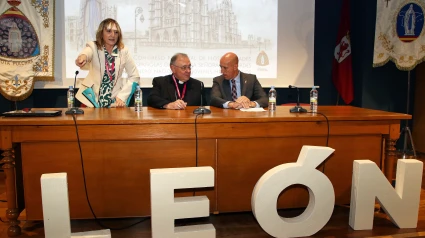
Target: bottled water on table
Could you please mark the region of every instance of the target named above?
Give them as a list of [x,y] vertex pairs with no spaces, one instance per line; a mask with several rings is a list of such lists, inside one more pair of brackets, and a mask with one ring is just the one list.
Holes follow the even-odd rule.
[[268,110],[271,111],[275,111],[276,109],[276,103],[277,93],[274,87],[275,86],[271,86],[271,88],[269,92],[269,99]]
[[317,113],[318,105],[318,89],[317,91],[316,86],[313,86],[312,90],[310,92],[310,109],[313,113]]
[[141,91],[140,86],[137,86],[136,90],[134,94],[134,107],[136,112],[141,112],[142,110],[143,103],[142,90]]
[[67,93],[67,105],[68,109],[74,108],[74,98],[75,100],[74,90],[73,86],[69,86],[69,89]]

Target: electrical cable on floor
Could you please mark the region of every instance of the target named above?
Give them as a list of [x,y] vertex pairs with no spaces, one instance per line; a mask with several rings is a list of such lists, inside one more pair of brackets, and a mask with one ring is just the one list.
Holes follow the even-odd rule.
[[143,218],[139,221],[129,225],[122,227],[115,228],[104,225],[97,217],[94,212],[89,199],[86,183],[84,164],[81,147],[79,135],[78,131],[78,127],[75,114],[72,114],[76,131],[77,139],[80,155],[83,177],[84,187],[86,198],[88,204],[91,212],[97,224],[101,227],[106,229],[115,230],[122,230],[127,229],[145,221],[149,219],[148,217],[144,218]]

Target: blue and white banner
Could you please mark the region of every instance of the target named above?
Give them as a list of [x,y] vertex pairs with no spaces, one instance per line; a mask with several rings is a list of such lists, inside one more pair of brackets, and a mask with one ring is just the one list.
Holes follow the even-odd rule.
[[397,68],[404,70],[411,70],[424,59],[425,55],[424,18],[425,0],[377,0],[377,9],[373,66],[376,67],[382,66],[391,60],[396,64]]
[[38,80],[54,81],[54,7],[55,1],[51,0],[24,1],[18,0],[5,0],[0,2],[0,93],[9,100],[22,100],[28,97],[31,93],[34,87],[34,82]]

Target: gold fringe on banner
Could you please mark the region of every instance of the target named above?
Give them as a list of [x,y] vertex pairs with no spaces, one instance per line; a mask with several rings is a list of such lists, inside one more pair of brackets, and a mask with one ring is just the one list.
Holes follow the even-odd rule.
[[396,66],[399,70],[406,71],[410,71],[414,69],[418,64],[422,63],[425,59],[425,57],[422,58],[418,60],[412,65],[408,67],[405,67],[398,64],[396,60],[392,57],[388,57],[384,62],[378,63],[373,63],[373,66],[374,68],[383,66],[390,61],[392,61]]
[[424,28],[425,2],[420,0],[402,0],[398,1],[377,1],[376,25],[375,30],[375,38],[373,62],[373,67],[379,67],[384,65],[390,61],[394,62],[396,66],[399,70],[408,71],[412,70],[420,63],[424,61],[425,55],[425,30]]
[[54,70],[55,35],[54,31],[55,23],[55,1],[47,0],[15,1],[0,1],[0,24],[7,27],[0,39],[5,42],[4,47],[0,48],[0,93],[9,100],[16,101],[23,100],[29,97],[33,90],[36,81],[55,81]]
[[[11,95],[6,93],[2,90],[0,90],[1,95],[2,95],[7,99],[11,101],[21,101],[27,99],[32,93],[34,88],[34,84],[32,84],[27,88],[29,89],[25,90],[23,94],[19,94],[19,96]],[[18,93],[20,93],[19,91],[18,89]]]

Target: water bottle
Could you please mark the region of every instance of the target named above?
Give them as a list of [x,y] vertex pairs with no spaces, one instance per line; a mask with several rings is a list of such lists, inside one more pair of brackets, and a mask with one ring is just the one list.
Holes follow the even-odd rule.
[[69,86],[69,88],[67,94],[67,105],[68,109],[70,109],[74,108],[74,90],[73,86]]
[[269,102],[268,107],[269,111],[275,111],[276,109],[276,100],[277,94],[275,89],[274,86],[271,86],[271,88],[269,92]]
[[311,112],[316,113],[317,113],[318,105],[318,89],[317,91],[316,86],[313,86],[312,90],[310,92],[310,108]]
[[137,86],[136,90],[134,94],[134,107],[136,112],[141,112],[142,110],[143,102],[142,91],[140,87],[141,86]]

